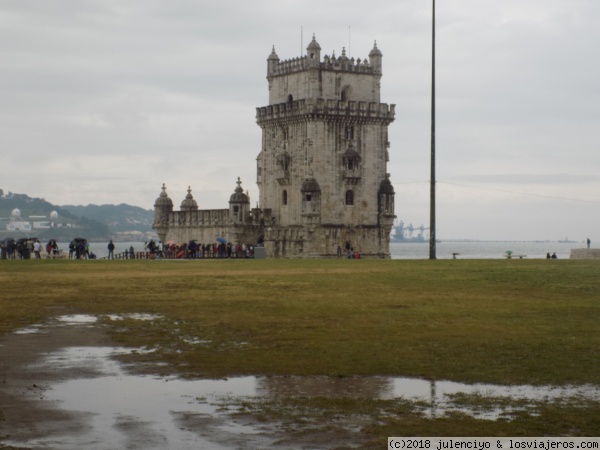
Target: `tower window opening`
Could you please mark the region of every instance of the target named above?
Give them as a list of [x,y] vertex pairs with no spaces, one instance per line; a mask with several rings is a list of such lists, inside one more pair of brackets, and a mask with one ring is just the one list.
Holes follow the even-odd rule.
[[351,87],[347,86],[342,89],[340,99],[343,101],[348,101],[350,98],[350,88]]
[[282,195],[282,203],[283,205],[287,205],[288,203],[288,197],[287,190],[283,190]]
[[282,169],[287,171],[289,169],[291,162],[291,157],[286,153],[277,156],[276,161],[277,165]]
[[345,129],[345,139],[353,140],[354,138],[354,127],[352,126],[346,126]]
[[287,101],[288,103],[292,103],[293,102],[293,98],[292,94],[289,94],[287,97]]
[[312,195],[308,193],[309,194],[305,194],[305,199],[308,203],[309,202],[312,200]]
[[346,205],[350,206],[354,205],[354,195],[352,190],[348,190],[347,192],[346,190],[345,201]]

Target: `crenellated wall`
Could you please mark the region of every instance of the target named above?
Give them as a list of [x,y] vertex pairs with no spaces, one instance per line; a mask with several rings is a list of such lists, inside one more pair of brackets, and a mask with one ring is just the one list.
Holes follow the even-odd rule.
[[318,99],[303,99],[294,101],[275,104],[256,108],[256,119],[259,124],[269,120],[277,120],[309,114],[314,115],[323,115],[343,117],[383,119],[391,121],[395,118],[395,104],[389,105],[385,103],[354,101],[346,101],[320,98]]
[[[367,58],[361,60],[361,58],[355,59],[341,56],[336,58],[333,54],[331,57],[325,55],[322,62],[319,62],[317,69],[329,71],[345,71],[353,73],[357,73],[374,74],[374,69],[369,62]],[[307,56],[303,56],[286,60],[279,61],[268,74],[274,76],[287,75],[304,71],[313,67]]]

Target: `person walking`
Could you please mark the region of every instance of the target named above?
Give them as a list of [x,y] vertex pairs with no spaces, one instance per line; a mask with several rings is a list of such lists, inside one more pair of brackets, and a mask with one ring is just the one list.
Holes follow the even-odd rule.
[[588,237],[587,239],[587,248],[590,249],[591,247],[591,241]]
[[111,239],[107,246],[108,251],[108,255],[107,259],[114,259],[114,248],[115,248],[114,244],[112,240]]

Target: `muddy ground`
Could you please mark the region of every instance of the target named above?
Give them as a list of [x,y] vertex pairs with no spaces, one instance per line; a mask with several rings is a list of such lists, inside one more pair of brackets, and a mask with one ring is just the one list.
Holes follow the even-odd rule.
[[3,335],[0,340],[0,445],[7,440],[26,442],[30,440],[55,434],[62,435],[67,429],[75,432],[86,425],[75,415],[64,411],[45,401],[45,392],[51,384],[71,378],[91,377],[95,374],[84,370],[61,373],[34,365],[46,355],[65,347],[76,345],[81,346],[110,346],[111,341],[104,330],[94,327],[73,327],[57,324],[46,327],[43,331],[19,334]]
[[[106,422],[110,422],[110,432],[103,438],[103,428],[98,426],[98,412],[72,411],[51,395],[56,387],[73,381],[94,380],[89,386],[101,385],[99,380],[107,374],[94,364],[70,365],[68,356],[58,356],[58,364],[46,364],[47,357],[59,355],[62,349],[77,348],[115,348],[105,326],[94,323],[66,324],[55,320],[48,323],[0,337],[0,449],[57,449],[64,450],[85,448],[89,450],[120,449],[236,449],[329,449],[339,446],[341,436],[334,434],[305,435],[302,440],[288,436],[278,425],[258,422],[252,417],[231,416],[226,413],[200,412],[196,409],[168,411],[168,400],[165,400],[166,419],[161,423],[154,423],[130,413],[119,416],[113,412]],[[155,373],[155,379],[167,380],[163,367],[139,367],[125,366],[115,362],[120,370],[147,378],[150,372]],[[189,399],[190,404],[199,402],[195,399]],[[166,428],[163,422],[171,422]]]

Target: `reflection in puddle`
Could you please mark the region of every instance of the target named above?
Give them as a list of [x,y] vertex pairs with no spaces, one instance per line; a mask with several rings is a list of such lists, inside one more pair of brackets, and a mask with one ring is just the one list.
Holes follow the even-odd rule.
[[156,320],[162,318],[162,316],[157,314],[141,313],[132,313],[128,314],[114,314],[106,316],[111,320],[116,321],[120,320],[129,319],[145,321],[149,321]]
[[68,324],[85,324],[94,323],[98,321],[97,317],[90,315],[76,314],[78,315],[69,315],[57,317],[56,320],[63,323]]
[[[113,356],[138,351],[125,348],[95,347],[72,347],[49,355],[37,365],[50,371],[77,374],[78,378],[53,385],[45,393],[45,399],[59,405],[62,409],[75,412],[85,422],[84,433],[60,436],[60,446],[64,449],[88,449],[117,448],[175,448],[183,450],[201,448],[221,449],[238,447],[230,445],[237,439],[241,442],[253,442],[256,447],[265,447],[274,444],[263,426],[237,423],[228,409],[220,407],[230,399],[272,398],[285,396],[386,399],[401,398],[418,403],[429,416],[440,416],[449,411],[462,411],[479,418],[496,419],[505,411],[477,411],[454,405],[450,396],[456,394],[479,394],[485,397],[504,397],[515,400],[542,401],[575,398],[582,395],[591,400],[600,400],[600,386],[562,387],[502,386],[483,384],[470,385],[444,381],[431,382],[419,379],[383,377],[301,377],[297,376],[257,377],[250,376],[213,380],[186,380],[127,374]],[[56,437],[27,442],[27,445],[43,446],[56,441]]]
[[42,330],[38,327],[34,328],[32,327],[28,327],[30,328],[25,328],[19,329],[14,332],[14,334],[31,334],[40,333],[41,331]]
[[[131,353],[132,349],[101,347],[74,347],[50,354],[36,365],[48,370],[89,376],[53,385],[45,393],[46,400],[60,404],[60,409],[77,412],[77,416],[87,421],[82,433],[60,436],[61,449],[147,448],[175,448],[184,450],[202,448],[226,449],[204,434],[209,434],[205,428],[190,430],[182,427],[180,422],[196,418],[220,419],[213,426],[218,427],[220,436],[228,434],[245,434],[253,431],[226,419],[225,415],[219,411],[219,399],[234,396],[256,397],[256,380],[252,377],[242,377],[231,379],[190,381],[173,378],[160,378],[149,376],[136,376],[125,373],[120,364],[110,357],[115,355]],[[27,442],[27,445],[42,446],[56,442],[56,436]],[[89,375],[92,370],[95,376]]]
[[[57,317],[54,320],[62,325],[83,325],[96,324],[98,321],[98,317],[93,315],[81,314],[75,314],[73,315],[65,315]],[[162,315],[143,313],[133,313],[129,314],[115,314],[106,316],[111,320],[116,321],[125,319],[129,319],[145,321],[150,321],[162,318]],[[32,334],[44,332],[43,329],[49,326],[48,324],[35,324],[28,327],[16,330],[13,334]]]
[[[518,406],[501,406],[491,400],[487,408],[478,407],[482,402],[474,401],[472,406],[460,403],[460,396],[478,395],[482,400],[498,398],[521,402],[519,407],[526,408],[528,403],[582,398],[600,402],[600,386],[590,385],[565,387],[503,386],[487,384],[467,384],[445,381],[430,381],[412,378],[374,376],[366,377],[309,377],[291,376],[257,377],[250,376],[216,380],[190,380],[130,374],[112,357],[144,351],[140,349],[104,347],[72,347],[48,354],[33,367],[61,375],[53,378],[67,381],[51,384],[44,394],[44,400],[63,410],[74,412],[78,421],[82,423],[77,432],[67,432],[74,427],[67,425],[60,428],[61,436],[53,435],[12,445],[24,444],[36,448],[48,448],[101,450],[107,448],[154,449],[175,448],[179,450],[197,449],[274,448],[278,438],[273,435],[278,424],[244,422],[235,416],[236,401],[298,397],[358,398],[387,400],[400,398],[414,403],[417,409],[430,417],[440,417],[449,412],[459,411],[480,419],[494,420],[514,412]],[[84,325],[96,323],[98,318],[90,315],[71,315],[56,318],[62,325]],[[162,317],[150,314],[108,315],[111,320],[131,319],[154,320]],[[44,325],[36,325],[15,332],[22,335],[44,331]],[[181,337],[187,344],[203,345],[211,342],[197,338]]]

